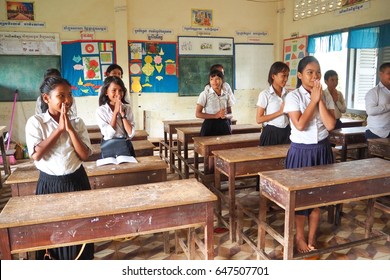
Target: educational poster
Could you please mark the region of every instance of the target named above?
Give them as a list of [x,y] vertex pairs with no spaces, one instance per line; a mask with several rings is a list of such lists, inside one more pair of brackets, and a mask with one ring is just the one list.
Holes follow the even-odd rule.
[[283,53],[284,61],[290,68],[289,78],[286,84],[286,89],[292,89],[296,88],[297,82],[297,67],[300,60],[301,59],[306,56],[307,50],[307,36],[303,36],[301,37],[286,39],[284,41]]
[[104,74],[109,65],[115,62],[115,41],[70,41],[68,42],[62,42],[62,57],[61,70],[62,76],[70,82],[72,86],[72,91],[73,95],[78,97],[83,96],[89,96],[98,95],[99,89],[103,84]]
[[166,93],[171,92],[178,92],[177,61],[177,42],[128,41],[129,61],[130,92],[140,93],[141,92],[162,92]]

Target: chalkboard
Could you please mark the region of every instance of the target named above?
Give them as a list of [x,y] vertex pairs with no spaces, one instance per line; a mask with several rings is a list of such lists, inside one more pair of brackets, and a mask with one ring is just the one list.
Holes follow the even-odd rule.
[[179,56],[179,96],[198,96],[203,90],[205,86],[209,81],[209,73],[210,67],[214,64],[222,64],[224,68],[225,78],[225,82],[229,83],[232,89],[234,89],[233,81],[234,81],[234,56],[189,56]]
[[0,101],[13,101],[16,88],[19,92],[18,101],[31,101],[36,100],[40,93],[39,91],[39,87],[43,79],[43,76],[47,68],[55,68],[60,69],[60,56],[52,56],[14,55],[0,55]]

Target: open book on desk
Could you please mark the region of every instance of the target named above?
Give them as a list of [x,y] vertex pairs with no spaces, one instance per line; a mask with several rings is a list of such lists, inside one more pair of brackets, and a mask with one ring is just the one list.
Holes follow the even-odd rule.
[[120,164],[125,162],[134,163],[138,163],[136,159],[132,156],[129,156],[121,155],[114,158],[115,157],[111,157],[100,159],[99,158],[96,162],[97,167],[98,166],[110,164]]

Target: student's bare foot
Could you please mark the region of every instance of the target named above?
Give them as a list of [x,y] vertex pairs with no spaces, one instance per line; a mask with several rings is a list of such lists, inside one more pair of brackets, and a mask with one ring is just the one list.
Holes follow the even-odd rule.
[[300,239],[296,239],[296,248],[299,253],[305,253],[310,251],[310,249],[308,245],[304,239],[298,238]]
[[313,244],[308,244],[309,251],[312,251],[317,250],[316,246]]

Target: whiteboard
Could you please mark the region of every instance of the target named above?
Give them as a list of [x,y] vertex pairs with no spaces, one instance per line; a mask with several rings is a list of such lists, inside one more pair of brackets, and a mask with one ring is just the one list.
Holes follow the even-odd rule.
[[274,44],[250,44],[246,43],[239,44],[235,44],[235,79],[235,89],[263,89],[270,85],[267,83],[269,70],[271,66],[274,62]]

